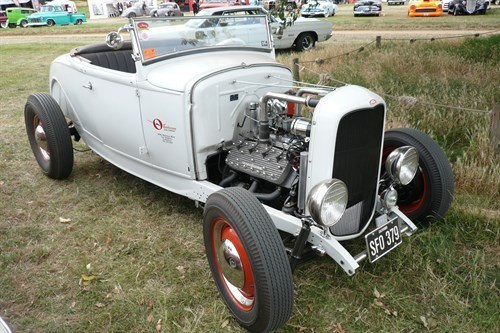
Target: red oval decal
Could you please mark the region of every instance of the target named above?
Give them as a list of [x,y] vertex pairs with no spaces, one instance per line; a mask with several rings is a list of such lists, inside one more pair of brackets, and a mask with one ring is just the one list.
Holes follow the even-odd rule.
[[369,103],[371,104],[369,105],[374,105],[378,102],[374,99],[371,99]]
[[138,22],[137,25],[138,28],[141,29],[147,29],[149,28],[149,24],[146,22]]
[[153,121],[153,125],[156,130],[161,130],[163,128],[163,124],[161,120],[157,118],[156,117]]

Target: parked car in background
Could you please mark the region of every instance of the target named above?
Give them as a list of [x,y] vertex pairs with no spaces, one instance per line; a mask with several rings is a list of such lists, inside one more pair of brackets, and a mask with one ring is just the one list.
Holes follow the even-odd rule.
[[131,7],[124,9],[123,14],[122,12],[121,17],[133,18],[135,17],[146,16],[150,16],[150,14],[152,10],[156,9],[156,7],[147,5],[144,5],[144,3],[140,1],[134,3]]
[[380,1],[372,0],[359,0],[355,2],[353,12],[354,10],[354,15],[355,17],[362,16],[381,16],[382,12],[382,4]]
[[437,0],[411,0],[408,5],[408,16],[413,17],[437,17],[442,16],[442,2]]
[[451,1],[447,0],[442,0],[442,9],[443,13],[447,13],[449,8],[449,2]]
[[86,21],[86,17],[84,13],[74,13],[65,11],[61,5],[56,5],[48,4],[42,6],[40,12],[35,13],[27,17],[28,21],[28,26],[42,26],[46,25],[50,27],[56,25],[68,25],[70,24],[79,25]]
[[485,15],[489,5],[489,1],[467,0],[456,0],[448,2],[448,8],[447,10],[449,14],[458,15]]
[[318,16],[322,16],[326,17],[333,16],[337,13],[337,5],[331,0],[310,0],[308,3],[303,5],[300,10],[301,16],[305,17]]
[[391,5],[403,5],[405,4],[405,0],[387,0],[387,4],[390,6]]
[[[263,7],[269,10],[270,10],[274,9],[276,5],[276,1],[274,0],[263,0],[261,4]],[[294,0],[288,0],[286,5],[284,9],[289,11],[298,8],[297,2]]]
[[245,5],[241,6],[232,6],[207,9],[200,11],[198,15],[205,15],[209,16],[218,15],[268,15],[270,23],[275,49],[288,49],[292,48],[298,51],[304,51],[312,49],[316,43],[328,40],[332,34],[332,23],[328,21],[311,18],[305,18],[299,17],[292,25],[287,26],[283,29],[281,22],[270,14],[267,10],[260,6],[250,6]]
[[[271,332],[285,325],[294,310],[293,272],[297,265],[316,255],[332,259],[322,261],[318,271],[324,270],[324,279],[332,279],[333,268],[325,267],[328,262],[338,267],[331,285],[347,280],[338,278],[341,271],[350,276],[354,275],[364,261],[390,267],[386,278],[400,272],[418,274],[411,265],[414,260],[422,260],[422,256],[403,240],[417,230],[417,224],[439,219],[445,215],[453,199],[454,181],[450,163],[439,145],[425,133],[410,128],[386,129],[387,105],[381,96],[361,86],[308,88],[293,85],[292,70],[275,60],[267,15],[228,16],[222,17],[136,18],[116,32],[109,33],[105,44],[83,46],[56,58],[50,66],[49,93],[35,93],[28,96],[24,110],[27,138],[41,171],[52,179],[68,179],[74,164],[73,140],[81,140],[99,156],[127,172],[190,200],[203,209],[202,232],[207,264],[219,294],[238,323],[250,332]],[[75,182],[54,182],[47,187],[78,191]],[[331,313],[316,311],[318,323],[331,323]],[[432,231],[417,240],[432,245]],[[390,255],[400,247],[412,255]],[[185,293],[199,293],[201,288],[189,287]],[[352,298],[368,297],[356,294],[356,288],[351,288]],[[351,279],[348,284],[365,283],[363,279]],[[309,107],[308,117],[302,116],[302,107]],[[130,42],[124,42],[124,32],[129,32]],[[317,295],[324,302],[324,295],[320,289]],[[79,172],[89,163],[80,163]],[[77,177],[91,177],[84,172]]]
[[7,28],[8,26],[8,20],[7,15],[5,11],[0,11],[0,27],[3,28]]
[[224,7],[228,6],[241,5],[240,1],[230,0],[203,0],[200,2],[199,9],[201,10],[211,8]]
[[161,4],[155,9],[154,9],[150,12],[150,16],[153,17],[157,17],[176,16],[183,16],[183,14],[180,9],[177,3],[173,2],[167,2]]
[[11,7],[6,9],[7,21],[6,25],[10,28],[14,28],[18,26],[23,27],[23,28],[28,26],[28,16],[38,12],[36,10],[31,8],[17,7]]

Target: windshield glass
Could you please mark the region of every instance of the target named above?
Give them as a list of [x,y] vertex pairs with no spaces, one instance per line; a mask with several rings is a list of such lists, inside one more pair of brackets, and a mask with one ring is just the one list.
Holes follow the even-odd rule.
[[142,61],[147,62],[162,57],[175,57],[186,53],[210,51],[214,49],[236,48],[271,51],[271,43],[267,19],[266,15],[247,15],[245,16],[199,16],[187,18],[183,17],[177,18],[149,18],[133,19],[133,25],[141,55]]
[[54,11],[54,7],[52,6],[47,5],[46,7],[45,5],[41,7],[41,12],[52,12]]

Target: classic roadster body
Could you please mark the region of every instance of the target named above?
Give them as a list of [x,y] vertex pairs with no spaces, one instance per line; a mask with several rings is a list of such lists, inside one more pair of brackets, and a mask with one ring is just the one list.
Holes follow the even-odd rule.
[[[72,139],[82,139],[95,153],[124,170],[168,190],[187,197],[204,207],[204,238],[208,262],[220,294],[239,323],[252,332],[266,332],[284,325],[291,314],[293,303],[292,269],[312,255],[328,255],[349,275],[353,275],[363,260],[376,261],[401,244],[404,235],[410,235],[417,229],[413,222],[442,217],[450,205],[453,192],[453,177],[446,156],[431,138],[417,130],[399,129],[384,132],[386,104],[380,96],[359,86],[309,88],[306,84],[294,85],[290,69],[275,61],[269,24],[265,15],[245,15],[184,18],[132,19],[131,24],[108,36],[106,44],[81,47],[54,60],[50,70],[50,94],[30,94],[25,109],[26,130],[33,152],[42,171],[51,178],[64,179],[70,176],[73,162]],[[351,254],[341,242],[358,238],[367,249]],[[123,42],[122,31],[130,32],[131,41]]]

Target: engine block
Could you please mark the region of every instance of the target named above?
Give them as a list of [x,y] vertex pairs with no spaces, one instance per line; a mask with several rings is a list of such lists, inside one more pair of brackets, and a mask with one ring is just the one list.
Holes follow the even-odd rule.
[[292,170],[291,166],[286,157],[286,149],[269,144],[260,143],[252,140],[246,140],[233,143],[233,147],[228,152],[226,160],[227,166],[234,170],[247,174],[253,177],[265,180],[274,184],[280,185],[284,183]]

